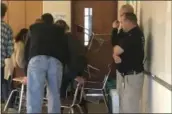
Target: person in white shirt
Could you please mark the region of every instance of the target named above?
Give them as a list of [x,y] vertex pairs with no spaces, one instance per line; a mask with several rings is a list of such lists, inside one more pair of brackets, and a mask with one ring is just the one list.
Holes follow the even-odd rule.
[[14,59],[14,65],[19,67],[20,68],[24,68],[25,64],[24,57],[24,49],[25,45],[26,37],[28,30],[29,29],[24,28],[23,29],[22,28],[17,36],[16,35],[14,46],[14,56],[13,61]]
[[13,74],[14,68],[17,68],[18,67],[23,69],[25,65],[24,56],[24,49],[26,37],[28,30],[29,29],[24,28],[20,30],[20,31],[17,35],[14,40],[14,51],[11,58],[6,59],[5,62],[6,65],[5,70],[5,79],[8,80],[9,76]]
[[[8,83],[9,92],[13,89],[12,85],[14,85],[10,82],[13,82],[10,80],[12,80],[14,73],[15,68],[19,68],[23,69],[25,65],[24,56],[24,49],[26,38],[26,34],[27,36],[28,29],[24,28],[22,29],[21,29],[19,33],[16,36],[14,40],[14,51],[11,57],[12,58],[9,58],[5,59],[5,64],[4,75],[4,79],[7,80],[8,80],[9,84]],[[9,107],[8,111],[10,110],[14,110],[10,108],[14,108],[13,107],[12,105],[13,99],[10,103],[10,107]]]

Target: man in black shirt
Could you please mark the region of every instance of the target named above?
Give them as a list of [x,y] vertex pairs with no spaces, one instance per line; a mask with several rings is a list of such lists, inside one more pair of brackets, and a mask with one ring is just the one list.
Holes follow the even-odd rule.
[[[115,20],[112,24],[113,30],[112,28],[111,42],[112,46],[115,46],[117,43],[119,38],[120,40],[121,36],[122,38],[124,34],[125,34],[120,25],[120,22],[117,20]],[[134,9],[131,5],[127,4],[123,5],[120,9],[119,14],[120,18],[124,13],[134,13]],[[118,32],[118,28],[120,28],[119,30]]]
[[140,111],[140,103],[143,85],[144,78],[143,71],[144,48],[144,36],[137,23],[137,18],[135,14],[131,13],[125,13],[121,18],[121,26],[124,33],[118,40],[115,45],[113,51],[113,56],[114,60],[117,65],[117,74],[119,79],[118,80],[118,89],[120,100],[120,113],[139,113]]
[[[113,47],[117,45],[117,43],[119,40],[120,39],[125,35],[125,33],[121,27],[120,22],[117,20],[115,20],[112,24],[112,29],[113,27],[111,37],[111,43]],[[134,13],[134,9],[131,5],[127,4],[123,5],[122,5],[119,12],[119,16],[122,17],[123,14],[126,13]],[[113,74],[114,73],[109,74],[112,76],[116,83],[116,85],[117,91],[119,87],[117,86],[119,85],[118,76]],[[113,62],[112,67],[112,69],[113,67],[112,72],[115,71],[116,71],[116,66],[117,66],[115,62]],[[108,82],[110,80],[109,78]],[[111,101],[110,99],[109,101]],[[111,111],[112,113],[112,110]]]
[[45,82],[47,82],[48,94],[48,113],[59,113],[61,112],[60,107],[61,107],[60,98],[60,88],[62,76],[63,64],[67,63],[68,55],[68,48],[67,39],[66,41],[64,30],[60,28],[55,25],[54,24],[52,15],[47,13],[47,14],[42,15],[41,20],[44,22],[40,23],[36,23],[30,26],[29,31],[27,44],[25,51],[29,52],[28,53],[25,61],[29,61],[27,71],[27,113],[41,113],[42,111],[42,102],[44,94],[44,86]]

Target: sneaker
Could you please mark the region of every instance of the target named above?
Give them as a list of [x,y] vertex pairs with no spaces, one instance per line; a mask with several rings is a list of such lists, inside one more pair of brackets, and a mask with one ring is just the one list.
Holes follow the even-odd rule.
[[8,108],[8,113],[18,113],[18,111],[14,108]]

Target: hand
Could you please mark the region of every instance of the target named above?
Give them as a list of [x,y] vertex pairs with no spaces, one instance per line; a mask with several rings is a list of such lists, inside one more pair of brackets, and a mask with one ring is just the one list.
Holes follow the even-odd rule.
[[78,75],[75,79],[75,81],[76,81],[81,84],[84,84],[84,78],[83,78],[79,76]]
[[115,63],[119,64],[120,63],[122,62],[121,58],[119,56],[113,55],[113,56]]
[[22,82],[22,83],[26,85],[27,83],[27,77],[25,76]]
[[112,24],[113,29],[114,28],[117,28],[118,29],[120,24],[118,20],[115,20]]

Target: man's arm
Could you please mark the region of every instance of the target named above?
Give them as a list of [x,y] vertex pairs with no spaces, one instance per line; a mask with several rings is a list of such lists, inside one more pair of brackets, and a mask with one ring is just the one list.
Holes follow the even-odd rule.
[[117,64],[122,62],[121,58],[118,56],[120,55],[125,51],[118,45],[116,45],[113,49],[113,57],[116,64],[117,62]]
[[111,42],[112,46],[115,46],[117,44],[118,40],[118,34],[119,22],[120,21],[116,20],[112,23],[112,29],[113,27],[111,35]]
[[118,40],[117,41],[118,37],[118,29],[117,28],[113,28],[112,30],[111,37],[111,42],[112,46],[115,46],[116,45]]
[[115,55],[117,56],[121,55],[124,51],[125,50],[118,45],[116,45],[113,49]]
[[12,29],[10,27],[8,34],[9,36],[7,42],[7,58],[10,58],[13,53],[14,49],[13,35]]

